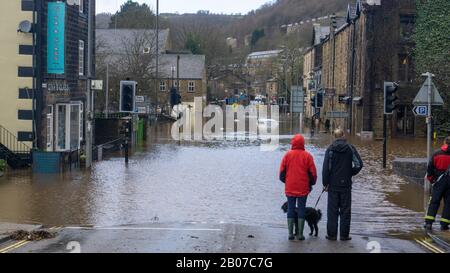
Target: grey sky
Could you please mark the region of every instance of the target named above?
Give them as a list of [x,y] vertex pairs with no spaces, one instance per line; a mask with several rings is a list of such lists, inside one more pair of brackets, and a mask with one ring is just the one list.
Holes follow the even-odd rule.
[[[244,14],[254,9],[258,8],[266,2],[272,2],[269,0],[160,0],[160,12],[164,13],[168,12],[191,13],[200,10],[208,10],[215,13],[240,13]],[[127,0],[97,0],[97,13],[108,12],[113,13]],[[156,0],[136,0],[140,3],[147,3],[154,9],[156,6]]]

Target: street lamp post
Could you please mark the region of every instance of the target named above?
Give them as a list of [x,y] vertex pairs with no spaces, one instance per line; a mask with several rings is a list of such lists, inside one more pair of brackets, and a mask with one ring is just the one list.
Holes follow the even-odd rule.
[[155,80],[156,78],[155,87],[155,93],[156,111],[156,115],[159,104],[158,96],[159,82],[159,0],[156,0],[156,52],[155,56],[156,60],[156,71]]

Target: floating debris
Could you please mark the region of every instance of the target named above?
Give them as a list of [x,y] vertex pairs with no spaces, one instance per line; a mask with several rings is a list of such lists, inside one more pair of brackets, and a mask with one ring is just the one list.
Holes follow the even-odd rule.
[[58,234],[55,232],[51,232],[44,230],[40,230],[28,232],[29,231],[20,230],[12,233],[10,237],[14,240],[22,240],[33,241],[37,241],[54,238]]

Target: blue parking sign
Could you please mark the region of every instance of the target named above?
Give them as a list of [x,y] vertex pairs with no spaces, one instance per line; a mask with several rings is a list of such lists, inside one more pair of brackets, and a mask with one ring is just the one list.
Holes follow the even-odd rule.
[[428,114],[428,106],[415,106],[413,110],[414,114],[417,116],[427,116]]

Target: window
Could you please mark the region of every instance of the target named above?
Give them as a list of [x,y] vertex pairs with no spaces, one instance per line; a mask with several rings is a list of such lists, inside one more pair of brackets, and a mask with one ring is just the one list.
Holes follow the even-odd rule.
[[188,83],[188,92],[195,92],[195,82],[191,81]]
[[80,129],[80,116],[79,111],[80,113],[80,105],[71,105],[70,108],[70,150],[76,150],[79,148],[80,144],[80,137],[79,139],[80,133],[79,135]]
[[410,55],[406,54],[399,54],[398,79],[402,82],[412,82],[414,73],[412,64],[412,58]]
[[66,119],[66,110],[67,106],[65,105],[58,105],[57,108],[57,150],[64,151],[62,150],[67,150],[67,139],[66,135],[67,129],[67,123],[68,123]]
[[83,40],[79,40],[79,74],[80,76],[84,76],[84,66],[85,68],[84,62],[85,44]]
[[166,91],[166,82],[164,81],[160,81],[160,91]]
[[414,15],[400,15],[400,34],[403,39],[407,40],[411,38],[413,34],[414,30],[415,23],[415,19]]
[[47,136],[47,151],[51,152],[52,150],[53,152],[53,105],[52,107],[51,105],[47,107],[47,119],[46,117],[47,122],[46,126],[47,130],[46,134]]
[[78,2],[79,6],[79,11],[80,13],[84,13],[84,0],[78,0],[79,4]]
[[[83,106],[81,102],[74,102],[69,104],[57,104],[56,121],[57,126],[56,133],[56,151],[72,151],[80,149],[80,143],[83,137]],[[49,114],[47,118],[52,118]]]

